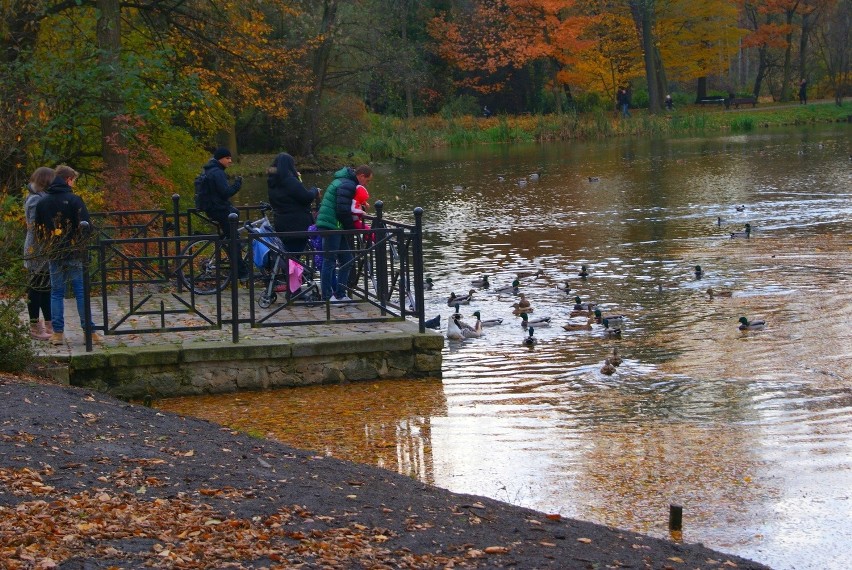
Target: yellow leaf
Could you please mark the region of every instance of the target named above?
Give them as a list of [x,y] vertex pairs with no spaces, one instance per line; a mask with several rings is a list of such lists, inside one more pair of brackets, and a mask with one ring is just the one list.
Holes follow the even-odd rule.
[[578,538],[577,541],[585,544],[589,544],[593,541],[591,539],[587,538]]

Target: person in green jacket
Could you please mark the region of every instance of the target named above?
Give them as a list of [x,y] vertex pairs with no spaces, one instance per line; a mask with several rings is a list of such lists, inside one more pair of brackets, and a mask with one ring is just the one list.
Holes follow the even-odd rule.
[[[373,174],[372,169],[365,164],[357,168],[343,167],[335,173],[334,179],[323,194],[315,226],[320,230],[354,230],[351,207],[356,188],[359,184],[365,186],[371,181]],[[323,262],[320,276],[323,299],[335,302],[351,301],[346,290],[353,259],[352,248],[346,235],[339,234],[323,235]],[[337,269],[336,283],[333,277]]]

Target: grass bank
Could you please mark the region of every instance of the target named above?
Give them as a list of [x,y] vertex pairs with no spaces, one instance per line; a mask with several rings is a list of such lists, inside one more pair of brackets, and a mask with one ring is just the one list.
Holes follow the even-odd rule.
[[[747,132],[759,129],[785,126],[852,121],[852,101],[839,107],[831,101],[819,101],[807,105],[760,103],[756,108],[725,109],[721,106],[703,107],[695,105],[685,106],[657,115],[651,115],[644,109],[632,110],[632,117],[623,120],[616,112],[600,109],[580,114],[507,116],[503,115],[487,118],[472,116],[445,118],[437,115],[407,119],[375,115],[370,115],[370,127],[356,148],[328,148],[321,156],[308,160],[297,158],[298,167],[304,172],[334,170],[343,164],[359,164],[395,158],[404,158],[431,148],[526,142],[543,142],[567,140],[585,140],[625,136],[652,137],[721,132]],[[247,175],[263,175],[275,154],[242,155],[228,173]]]
[[794,125],[852,121],[852,102],[839,107],[831,102],[819,102],[810,105],[761,104],[756,107],[726,110],[722,107],[709,107],[689,106],[652,116],[644,110],[633,110],[630,118],[622,119],[613,111],[596,110],[584,114],[503,116],[487,118],[467,116],[447,119],[439,116],[422,117],[411,120],[380,116],[371,116],[371,129],[362,139],[360,151],[372,161],[395,157],[400,158],[429,148],[524,142],[544,142],[562,140],[584,140],[618,136],[666,136],[684,134],[701,134],[726,131],[747,132],[755,129]]

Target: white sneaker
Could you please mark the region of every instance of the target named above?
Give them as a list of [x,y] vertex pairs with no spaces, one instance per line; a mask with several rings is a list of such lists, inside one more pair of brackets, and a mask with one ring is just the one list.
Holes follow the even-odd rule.
[[343,297],[333,299],[332,302],[352,302],[353,300],[346,295],[342,296]]

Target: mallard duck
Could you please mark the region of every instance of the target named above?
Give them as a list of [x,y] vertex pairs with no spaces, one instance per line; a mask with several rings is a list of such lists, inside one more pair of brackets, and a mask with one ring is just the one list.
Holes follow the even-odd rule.
[[561,326],[567,331],[592,330],[592,320],[590,319],[585,323],[568,323]]
[[605,338],[621,338],[621,329],[613,328],[605,328],[603,332]]
[[481,319],[480,311],[473,312],[473,314],[482,325],[483,327],[487,327],[496,326],[502,324],[503,320],[502,318],[485,319]]
[[537,269],[539,270],[533,271],[517,272],[516,276],[518,280],[519,279],[526,278],[531,278],[535,279],[544,275],[544,271],[541,269]]
[[518,302],[512,305],[516,314],[527,313],[531,313],[533,310],[530,302],[526,298],[525,293],[519,293],[520,299]]
[[526,345],[531,346],[536,344],[537,343],[537,339],[533,336],[534,334],[534,327],[529,327],[528,330],[528,336],[524,338],[523,343]]
[[601,324],[607,329],[620,330],[624,323],[624,319],[623,315],[610,315],[603,318]]
[[598,309],[594,309],[594,321],[599,324],[603,324],[607,328],[620,329],[624,321],[624,315],[609,315],[603,316],[601,311]]
[[590,176],[589,175],[588,180],[590,183],[599,182],[600,178],[597,176]]
[[750,321],[745,317],[740,317],[739,322],[740,324],[738,328],[743,331],[748,330],[755,330],[762,329],[766,324],[766,320],[760,320]]
[[425,278],[424,281],[424,290],[432,290],[434,285],[433,282],[432,278]]
[[622,358],[618,355],[617,347],[614,347],[612,356],[608,359],[611,363],[613,366],[618,367],[623,362]]
[[490,288],[489,280],[487,275],[483,275],[481,278],[472,280],[471,284],[475,287],[484,288]]
[[570,282],[566,280],[567,281],[563,284],[558,284],[557,283],[556,288],[566,293],[566,294],[571,292],[571,287]]
[[743,205],[738,205],[740,206],[735,206],[735,210],[738,212],[742,212],[745,210],[745,206]]
[[718,297],[732,297],[732,291],[715,291],[712,287],[708,287],[706,292],[711,298],[715,296]]
[[700,265],[695,265],[694,270],[695,278],[700,280],[703,276],[703,271]]
[[539,181],[540,177],[540,173],[536,172],[532,173],[528,176],[528,177],[530,181],[535,182]]
[[539,327],[545,326],[549,326],[551,319],[549,316],[545,317],[538,317],[530,318],[527,313],[523,312],[518,315],[521,319],[521,324],[522,328],[526,328],[530,325],[535,325]]
[[440,314],[435,317],[428,319],[424,321],[424,327],[431,329],[438,329],[441,327],[440,320]]
[[515,279],[510,286],[506,286],[495,289],[494,288],[494,292],[498,293],[511,293],[516,295],[519,293],[519,289],[520,283],[518,279]]
[[616,371],[616,367],[614,366],[609,358],[605,359],[604,364],[600,370],[601,373],[607,375],[613,375]]
[[461,327],[462,333],[465,338],[478,338],[482,336],[483,332],[483,326],[480,317],[479,310],[473,314],[476,318],[476,321],[473,326],[465,326]]
[[751,228],[750,223],[746,223],[744,227],[744,231],[738,232],[731,232],[730,235],[731,239],[738,238],[746,238],[746,239],[750,238]]
[[469,304],[472,299],[473,295],[476,293],[476,289],[471,289],[467,295],[456,295],[453,291],[450,295],[447,302],[448,306],[452,307],[456,305]]
[[574,296],[574,302],[573,311],[583,311],[590,312],[596,307],[596,303],[586,302],[582,302],[580,296]]
[[587,268],[585,265],[581,265],[581,268],[578,274],[579,277],[583,278],[587,278],[589,273],[588,272]]

